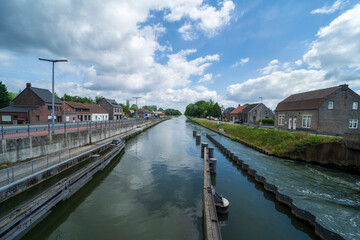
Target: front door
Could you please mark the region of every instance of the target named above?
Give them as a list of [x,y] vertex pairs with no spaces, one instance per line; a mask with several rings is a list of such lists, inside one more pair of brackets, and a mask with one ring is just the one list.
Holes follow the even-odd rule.
[[296,130],[296,127],[297,117],[294,117],[293,122],[293,130]]
[[292,117],[289,117],[288,127],[289,131],[292,127]]

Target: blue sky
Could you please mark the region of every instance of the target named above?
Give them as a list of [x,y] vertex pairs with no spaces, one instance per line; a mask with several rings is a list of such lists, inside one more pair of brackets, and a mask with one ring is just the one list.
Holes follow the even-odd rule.
[[26,82],[31,82],[34,87],[51,88],[51,65],[37,58],[66,58],[70,62],[57,64],[55,72],[55,91],[61,96],[65,94],[93,97],[99,95],[115,99],[122,103],[134,96],[141,96],[139,105],[155,104],[159,107],[184,110],[187,104],[195,101],[213,99],[226,107],[241,104],[258,102],[260,96],[270,108],[274,109],[277,103],[291,94],[316,89],[330,87],[345,83],[360,94],[360,6],[358,1],[344,0],[320,1],[212,1],[194,0],[160,1],[140,0],[135,2],[130,0],[114,1],[43,1],[29,2],[16,0],[0,2],[0,79],[13,93],[24,88]]

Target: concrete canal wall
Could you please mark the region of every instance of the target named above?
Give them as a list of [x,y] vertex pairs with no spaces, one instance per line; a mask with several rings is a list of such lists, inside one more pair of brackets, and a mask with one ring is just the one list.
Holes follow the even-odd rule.
[[[68,169],[98,153],[103,151],[111,146],[111,141],[108,142],[76,156],[69,159],[63,162],[61,162],[53,166],[38,172],[0,188],[0,203],[44,181]],[[148,122],[145,127],[133,130],[120,137],[123,140],[125,140],[161,122],[162,121],[154,121],[150,123]]]
[[345,239],[341,235],[329,230],[324,227],[317,221],[315,216],[309,212],[300,208],[293,204],[293,199],[285,194],[280,193],[275,185],[268,183],[265,177],[258,175],[256,170],[251,169],[248,164],[245,164],[243,160],[240,159],[236,156],[228,149],[222,145],[211,136],[207,135],[208,139],[215,144],[224,155],[229,159],[239,165],[246,174],[254,178],[258,182],[262,184],[265,190],[274,194],[276,199],[280,202],[290,207],[292,212],[296,217],[305,221],[314,227],[315,232],[321,239],[330,240]]
[[71,148],[70,149],[79,147],[98,142],[105,139],[131,130],[144,125],[145,124],[161,121],[161,119],[153,119],[155,120],[140,121],[136,123],[125,123],[118,125],[95,129],[82,130],[75,132],[58,133],[49,135],[35,136],[24,137],[13,139],[6,139],[1,141],[0,152],[0,163],[11,162],[13,163],[46,155],[65,149]]

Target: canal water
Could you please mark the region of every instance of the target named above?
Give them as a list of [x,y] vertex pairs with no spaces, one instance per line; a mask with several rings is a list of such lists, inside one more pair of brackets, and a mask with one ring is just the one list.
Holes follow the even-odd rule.
[[[99,173],[84,187],[69,199],[57,205],[47,217],[24,236],[24,239],[203,239],[202,228],[202,205],[203,161],[200,157],[200,146],[196,144],[191,131],[198,130],[202,135],[202,141],[210,142],[205,138],[206,133],[212,134],[221,142],[233,151],[272,183],[278,186],[280,191],[293,197],[298,206],[309,210],[317,216],[323,216],[323,222],[339,231],[348,239],[360,239],[359,228],[360,203],[360,177],[305,164],[268,157],[192,123],[181,117],[161,123],[129,140],[124,154],[115,159],[109,166]],[[273,195],[263,191],[261,186],[245,175],[215,148],[215,156],[218,160],[217,174],[213,181],[216,186],[216,190],[230,201],[230,212],[227,216],[220,218],[220,228],[224,239],[317,239],[311,227],[293,217],[288,207],[276,202]]]

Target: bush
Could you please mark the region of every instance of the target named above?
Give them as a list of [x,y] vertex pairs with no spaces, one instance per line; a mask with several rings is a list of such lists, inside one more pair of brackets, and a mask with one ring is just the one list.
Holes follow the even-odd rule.
[[270,118],[266,118],[259,120],[259,124],[261,122],[264,124],[269,124],[273,125],[274,124],[274,120]]

